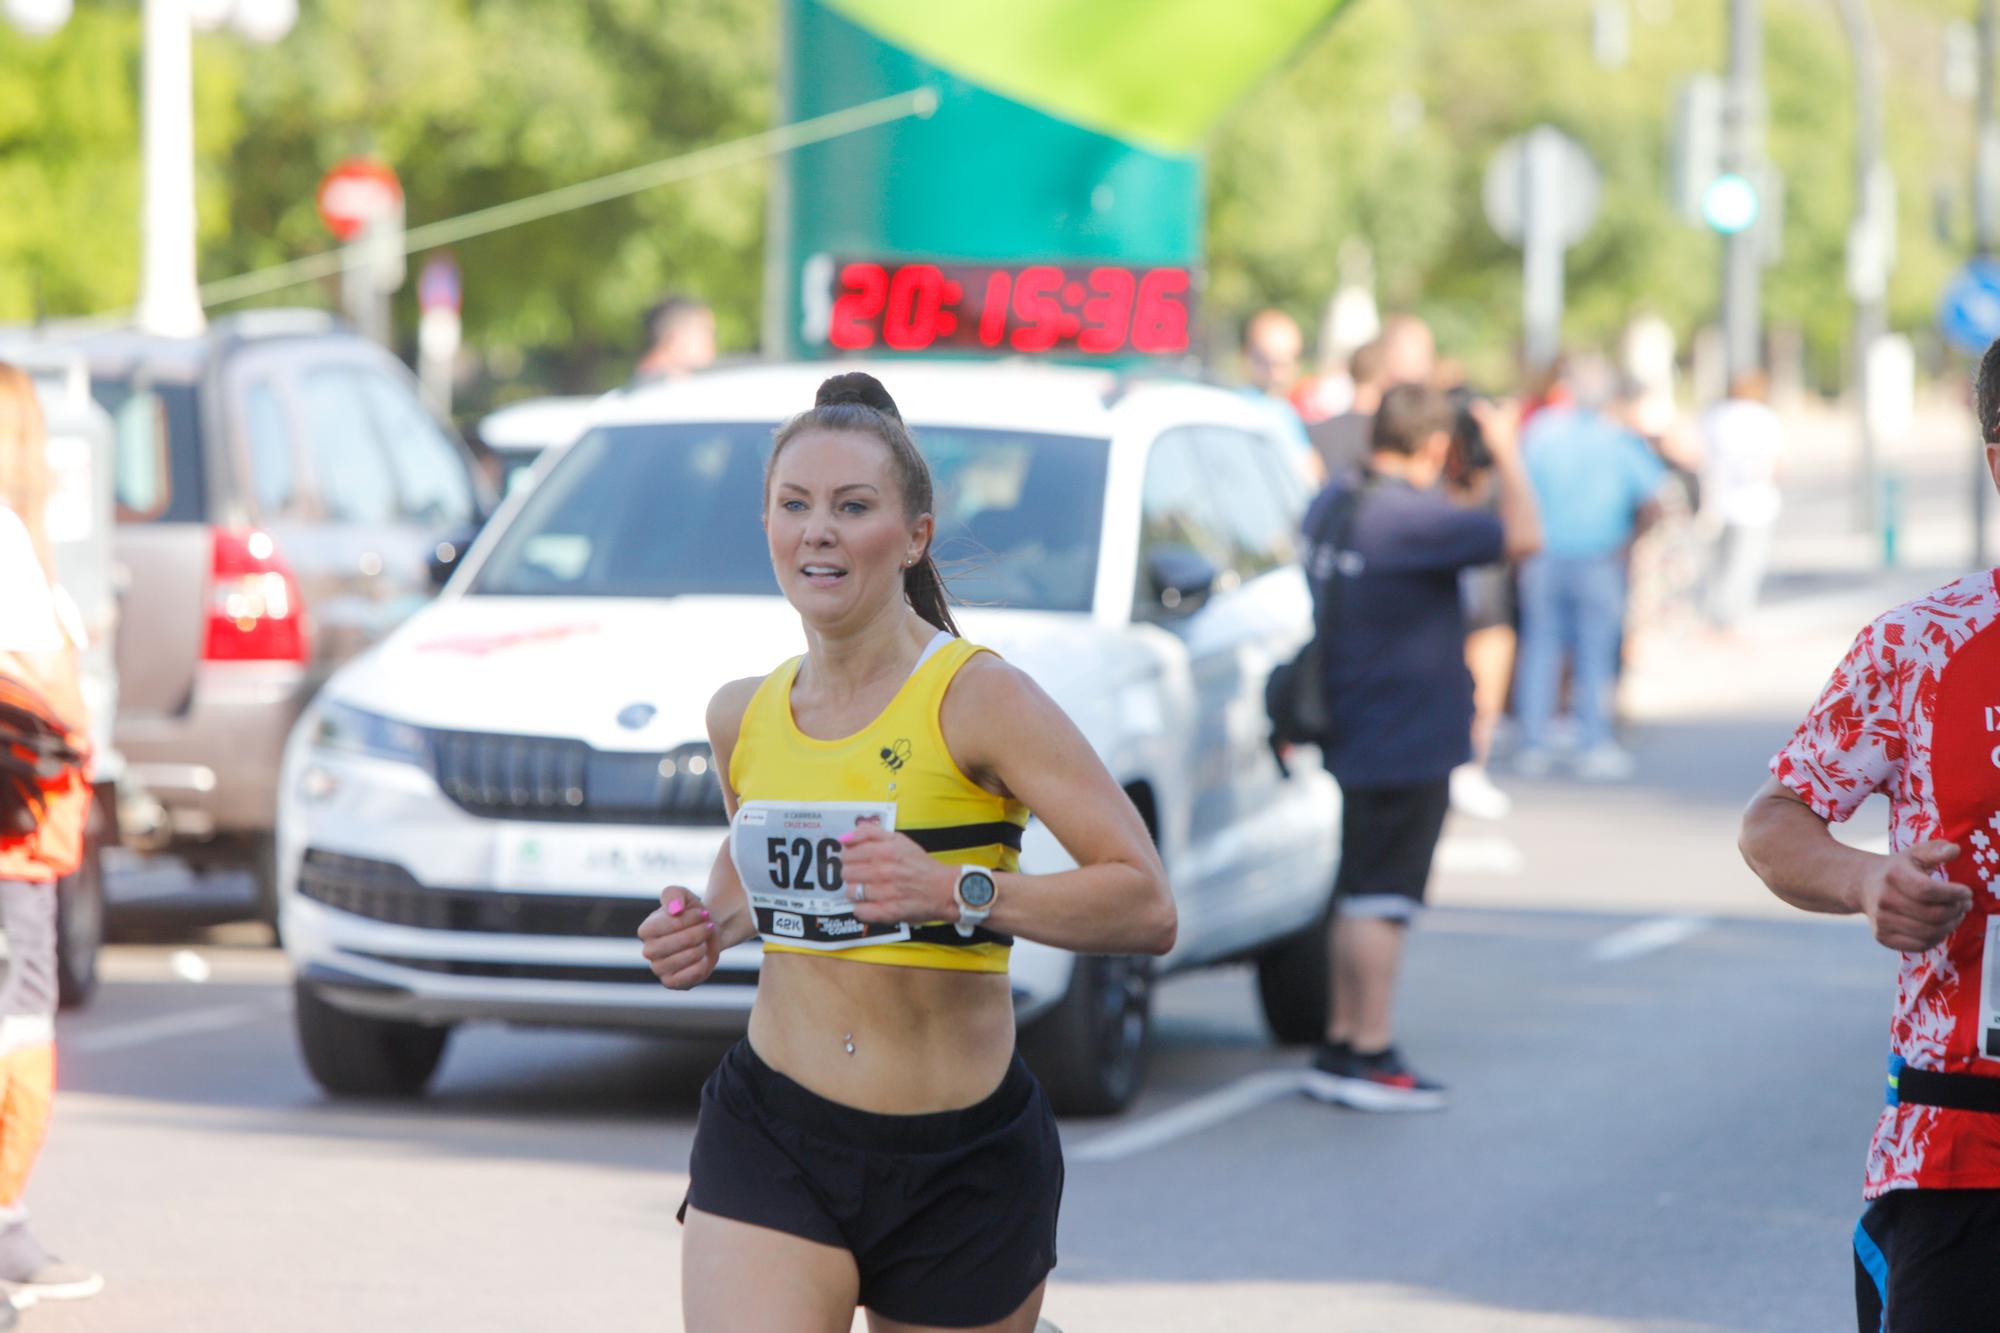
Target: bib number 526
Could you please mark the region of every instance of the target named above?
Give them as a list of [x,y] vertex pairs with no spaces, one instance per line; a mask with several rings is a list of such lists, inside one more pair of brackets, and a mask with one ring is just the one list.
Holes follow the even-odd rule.
[[791,838],[774,837],[766,839],[769,874],[774,887],[782,890],[839,892],[843,885],[839,842],[831,838],[814,841],[803,837]]

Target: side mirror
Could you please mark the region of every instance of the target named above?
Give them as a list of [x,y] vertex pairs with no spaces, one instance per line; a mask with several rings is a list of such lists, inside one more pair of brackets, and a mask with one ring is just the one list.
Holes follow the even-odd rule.
[[438,539],[431,552],[427,562],[431,587],[434,592],[442,589],[455,571],[467,550],[479,532],[479,525],[468,525]]
[[1170,615],[1186,615],[1197,609],[1213,590],[1219,571],[1205,556],[1185,546],[1161,546],[1148,551],[1145,562],[1147,578],[1152,595],[1160,607]]

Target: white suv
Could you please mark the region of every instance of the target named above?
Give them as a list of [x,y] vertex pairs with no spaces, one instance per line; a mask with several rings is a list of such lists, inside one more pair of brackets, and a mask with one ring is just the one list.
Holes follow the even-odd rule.
[[[310,1071],[331,1093],[415,1094],[433,1074],[452,1024],[474,1020],[728,1033],[744,1027],[761,960],[755,941],[728,951],[712,981],[688,993],[660,987],[641,958],[633,931],[668,882],[703,886],[726,823],[704,736],[704,706],[720,683],[766,672],[804,647],[798,617],[777,591],[759,521],[763,467],[775,426],[811,400],[827,365],[751,367],[607,396],[582,436],[504,506],[438,600],[332,679],[291,736],[282,778],[279,847],[283,937],[297,970],[297,1030]],[[1324,923],[1337,855],[1338,789],[1310,757],[1284,773],[1267,744],[1264,680],[1310,633],[1310,598],[1293,549],[1306,491],[1294,454],[1257,405],[1219,388],[1067,368],[904,363],[877,367],[935,470],[939,555],[966,633],[1031,674],[1078,724],[1145,816],[1163,855],[1179,908],[1179,942],[1161,969],[1256,958],[1267,1016],[1282,1039],[1310,1040],[1325,1017]],[[1064,1110],[1106,1113],[1127,1104],[1142,1080],[1154,967],[1150,959],[1075,955],[1021,941],[1011,967],[1024,1051]],[[1047,872],[1071,863],[1038,822],[1025,838],[1022,869]]]

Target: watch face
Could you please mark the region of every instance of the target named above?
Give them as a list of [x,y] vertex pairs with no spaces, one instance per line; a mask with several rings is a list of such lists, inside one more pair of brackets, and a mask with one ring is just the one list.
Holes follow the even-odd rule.
[[974,908],[982,908],[990,905],[995,896],[996,887],[993,879],[985,874],[966,874],[959,880],[958,893],[963,903]]

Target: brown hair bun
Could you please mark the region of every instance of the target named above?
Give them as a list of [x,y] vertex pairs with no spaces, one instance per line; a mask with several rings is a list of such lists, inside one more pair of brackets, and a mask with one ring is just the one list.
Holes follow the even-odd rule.
[[857,371],[835,375],[822,382],[816,393],[815,407],[824,407],[842,404],[855,404],[871,408],[899,422],[902,418],[895,402],[881,382],[871,375]]

